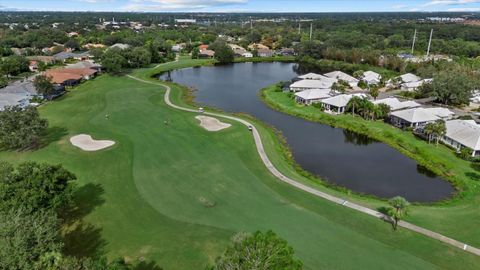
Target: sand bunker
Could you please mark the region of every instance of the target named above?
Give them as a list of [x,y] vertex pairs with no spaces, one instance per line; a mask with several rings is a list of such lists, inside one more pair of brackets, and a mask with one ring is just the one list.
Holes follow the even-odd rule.
[[81,135],[77,135],[70,138],[70,142],[75,146],[85,151],[96,151],[107,148],[115,144],[115,142],[114,141],[106,140],[95,140],[89,135],[83,134],[79,134]]
[[230,127],[231,125],[232,124],[224,123],[215,118],[201,115],[195,117],[196,119],[200,120],[200,126],[209,131],[213,131],[213,132],[222,130]]

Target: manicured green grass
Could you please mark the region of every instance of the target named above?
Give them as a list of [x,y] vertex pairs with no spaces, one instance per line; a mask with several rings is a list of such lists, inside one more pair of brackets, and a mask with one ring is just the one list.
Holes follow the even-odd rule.
[[[135,261],[142,257],[166,269],[202,269],[214,260],[226,246],[231,236],[238,231],[273,230],[292,244],[299,258],[304,261],[308,269],[475,269],[480,263],[480,258],[439,242],[405,230],[393,232],[390,225],[376,219],[315,197],[279,182],[265,169],[258,156],[250,132],[243,126],[231,121],[232,127],[217,133],[208,132],[199,127],[194,114],[173,110],[163,103],[164,90],[160,87],[141,83],[128,78],[104,75],[77,88],[59,100],[48,103],[40,108],[42,116],[48,118],[50,125],[48,144],[44,148],[31,152],[0,152],[0,159],[15,162],[30,160],[62,164],[78,176],[78,191],[76,197],[81,207],[77,214],[83,221],[68,238],[67,252],[76,255],[92,255],[104,253],[111,259],[121,256]],[[87,133],[98,139],[111,139],[118,143],[111,148],[97,152],[84,152],[70,145],[68,137],[80,133]],[[161,69],[207,63],[207,61],[193,61],[162,65],[157,71]],[[262,135],[271,136],[272,140],[266,146],[268,150],[278,147],[274,135],[263,126],[259,126]],[[180,101],[184,89],[173,84],[173,101]],[[280,161],[282,171],[290,167],[273,149],[271,156]],[[146,78],[151,71],[141,70],[135,74]],[[290,168],[291,175],[297,173]]]
[[[407,219],[416,224],[476,246],[480,246],[480,231],[476,229],[480,224],[480,185],[479,181],[480,173],[471,163],[460,159],[448,148],[444,146],[435,146],[417,138],[410,132],[400,130],[380,121],[373,122],[349,115],[338,115],[334,116],[324,113],[312,106],[305,106],[297,104],[287,93],[277,91],[277,86],[270,86],[262,91],[262,98],[267,104],[276,109],[296,116],[338,127],[349,129],[367,135],[390,145],[455,184],[462,191],[452,200],[432,205],[416,205],[412,207],[411,215]],[[349,197],[372,207],[381,206],[375,200],[351,195]]]

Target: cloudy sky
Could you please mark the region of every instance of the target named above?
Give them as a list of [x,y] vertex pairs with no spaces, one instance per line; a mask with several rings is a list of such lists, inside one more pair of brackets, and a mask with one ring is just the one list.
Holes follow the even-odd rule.
[[180,11],[189,12],[346,12],[351,11],[355,12],[378,11],[480,11],[480,0],[360,0],[0,0],[0,10],[38,10],[73,11],[135,11],[168,12]]

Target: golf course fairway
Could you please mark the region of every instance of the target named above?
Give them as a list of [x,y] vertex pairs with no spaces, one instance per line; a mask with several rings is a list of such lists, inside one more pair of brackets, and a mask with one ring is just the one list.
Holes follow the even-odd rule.
[[[297,257],[303,261],[306,269],[476,269],[480,263],[480,258],[439,242],[406,230],[393,231],[390,225],[374,218],[312,196],[278,181],[266,169],[258,156],[250,132],[240,123],[221,119],[232,127],[216,132],[210,132],[200,127],[195,115],[170,108],[163,101],[164,88],[146,84],[121,76],[102,75],[77,87],[63,97],[40,107],[41,115],[49,120],[49,129],[45,147],[31,152],[0,152],[0,159],[16,163],[30,160],[56,164],[60,163],[78,176],[76,198],[79,208],[75,213],[76,221],[64,229],[67,242],[65,250],[68,254],[79,256],[104,255],[111,259],[123,257],[131,261],[145,260],[151,270],[156,265],[164,269],[203,269],[214,261],[228,245],[231,236],[240,231],[273,230],[293,246]],[[69,138],[76,134],[88,134],[95,138],[107,138],[116,142],[112,147],[95,152],[85,152],[70,144]],[[173,94],[180,89],[173,85]]]

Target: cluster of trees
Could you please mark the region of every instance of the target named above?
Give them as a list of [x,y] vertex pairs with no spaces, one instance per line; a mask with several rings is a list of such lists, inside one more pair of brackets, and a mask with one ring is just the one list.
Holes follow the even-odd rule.
[[480,80],[476,71],[470,69],[453,63],[452,65],[443,67],[443,69],[433,72],[433,80],[431,83],[425,84],[420,88],[417,94],[422,97],[431,96],[435,97],[438,102],[448,105],[460,106],[469,104],[469,100],[472,94],[472,91],[480,88]]
[[33,162],[23,163],[16,167],[6,162],[0,162],[0,269],[65,270],[128,270],[134,268],[121,259],[109,263],[105,258],[77,258],[63,255],[64,240],[61,233],[62,219],[59,214],[72,207],[75,175],[58,165],[39,164]]
[[92,50],[92,52],[97,59],[101,59],[102,67],[108,72],[117,74],[128,68],[137,68],[146,67],[151,63],[162,63],[174,59],[174,55],[170,47],[163,43],[157,42],[147,42],[144,46],[125,49],[115,48],[110,48],[104,51],[102,50]]
[[385,104],[375,104],[370,101],[366,98],[364,98],[357,96],[353,96],[349,101],[346,108],[347,112],[351,112],[352,115],[356,114],[368,120],[385,119],[388,115],[390,111],[390,107]]
[[34,107],[28,107],[24,109],[17,106],[13,107],[7,107],[2,111],[0,111],[0,149],[15,150],[21,150],[35,147],[39,145],[41,136],[45,131],[48,125],[47,120],[41,118],[36,108]]
[[22,56],[13,55],[0,59],[0,76],[6,76],[6,77],[19,75],[20,74],[29,71],[29,62],[26,58]]
[[237,233],[232,239],[232,243],[223,254],[216,261],[215,265],[209,269],[214,270],[225,270],[236,269],[240,270],[259,269],[280,269],[299,270],[303,269],[303,263],[294,257],[294,249],[284,240],[271,231],[263,233],[259,231],[252,234],[244,233]]

